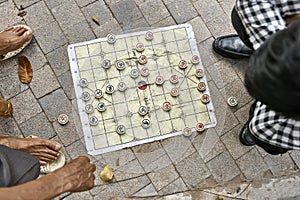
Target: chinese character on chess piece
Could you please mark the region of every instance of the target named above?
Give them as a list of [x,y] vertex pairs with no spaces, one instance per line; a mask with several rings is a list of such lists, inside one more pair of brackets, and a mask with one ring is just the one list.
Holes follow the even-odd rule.
[[0,98],[0,116],[8,116],[12,114],[13,108],[11,102],[2,98]]

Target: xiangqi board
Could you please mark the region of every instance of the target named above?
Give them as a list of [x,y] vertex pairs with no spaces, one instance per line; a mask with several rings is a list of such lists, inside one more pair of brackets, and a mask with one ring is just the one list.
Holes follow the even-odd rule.
[[191,25],[184,24],[150,30],[118,35],[109,34],[106,38],[100,38],[95,40],[69,45],[68,50],[71,70],[79,112],[87,148],[89,154],[95,155],[162,139],[182,134],[189,136],[194,132],[200,132],[217,124],[203,66],[202,65],[194,34]]

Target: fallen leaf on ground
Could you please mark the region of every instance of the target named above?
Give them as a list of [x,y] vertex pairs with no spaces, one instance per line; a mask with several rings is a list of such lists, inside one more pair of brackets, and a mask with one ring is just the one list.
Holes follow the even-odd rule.
[[27,58],[26,56],[20,56],[18,59],[18,70],[19,80],[23,83],[27,84],[31,82],[33,76],[32,67],[30,62]]
[[112,180],[113,178],[114,172],[112,168],[108,165],[106,165],[102,171],[100,173],[100,179],[104,182],[106,183]]

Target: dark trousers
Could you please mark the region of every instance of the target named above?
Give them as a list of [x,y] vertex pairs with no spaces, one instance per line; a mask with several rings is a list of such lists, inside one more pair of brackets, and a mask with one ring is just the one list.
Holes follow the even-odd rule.
[[292,149],[287,149],[276,146],[275,146],[264,141],[260,140],[252,134],[249,130],[249,123],[251,119],[252,119],[254,115],[254,111],[256,103],[257,102],[254,102],[251,107],[249,113],[249,118],[247,122],[247,126],[249,133],[247,134],[249,134],[256,145],[262,148],[268,153],[274,155],[282,154],[287,152],[288,151]]
[[18,185],[35,179],[39,176],[40,172],[40,165],[38,159],[31,155],[24,152],[18,151],[7,147],[2,145],[0,145],[0,187],[6,187]]
[[233,8],[231,15],[232,24],[239,36],[246,46],[250,47],[249,48],[253,49],[253,46],[249,40],[249,37],[243,24],[242,23],[241,19],[238,14],[235,8]]

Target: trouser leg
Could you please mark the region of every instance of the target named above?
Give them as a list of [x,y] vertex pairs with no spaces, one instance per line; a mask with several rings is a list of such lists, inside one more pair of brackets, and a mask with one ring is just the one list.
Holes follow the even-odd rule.
[[247,128],[248,126],[248,131],[251,138],[255,144],[256,145],[262,148],[268,153],[274,155],[282,154],[285,153],[291,149],[287,149],[276,146],[268,143],[259,139],[252,134],[249,128],[249,123],[252,118],[253,118],[255,113],[254,112],[256,104],[256,100],[252,105],[249,112],[249,119],[247,123],[248,123]]
[[247,46],[252,49],[253,49],[253,46],[249,40],[249,37],[243,24],[240,17],[239,16],[235,8],[236,7],[234,7],[231,14],[231,18],[232,24],[238,34],[240,38],[244,43]]
[[7,187],[21,184],[35,179],[39,176],[40,170],[40,165],[38,159],[31,155],[24,152],[18,151],[7,147],[2,145],[0,145],[0,187]]

